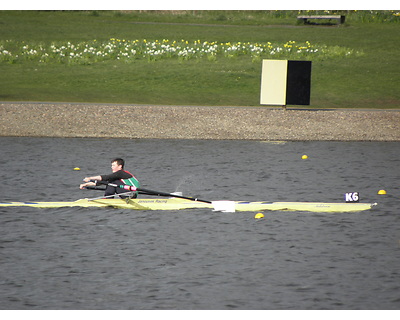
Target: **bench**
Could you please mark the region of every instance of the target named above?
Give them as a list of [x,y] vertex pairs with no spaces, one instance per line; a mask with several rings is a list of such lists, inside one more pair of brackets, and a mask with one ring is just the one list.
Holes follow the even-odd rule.
[[297,19],[301,21],[303,21],[304,24],[309,24],[308,19],[326,19],[333,20],[331,19],[337,20],[338,24],[343,24],[345,21],[345,16],[343,15],[316,15],[312,16],[308,15],[300,15],[302,16],[297,16]]

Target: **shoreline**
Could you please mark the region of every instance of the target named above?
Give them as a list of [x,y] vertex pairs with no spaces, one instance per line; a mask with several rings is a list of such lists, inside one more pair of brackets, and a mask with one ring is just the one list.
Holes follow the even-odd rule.
[[0,102],[0,136],[86,138],[170,139],[258,140],[275,141],[400,141],[400,109],[381,110],[355,109],[339,109],[283,108],[261,106],[257,107],[203,106],[174,106],[86,103],[19,102]]

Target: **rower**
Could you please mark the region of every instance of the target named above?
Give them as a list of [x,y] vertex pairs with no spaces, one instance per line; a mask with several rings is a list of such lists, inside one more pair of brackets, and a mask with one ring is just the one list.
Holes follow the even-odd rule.
[[85,177],[82,181],[86,182],[80,185],[80,189],[84,189],[90,186],[97,186],[102,184],[106,184],[106,187],[104,196],[108,198],[116,194],[120,194],[119,197],[122,198],[137,198],[138,192],[134,192],[129,195],[126,194],[126,190],[113,186],[108,185],[113,184],[120,185],[120,184],[133,186],[139,189],[140,184],[134,175],[128,171],[124,170],[125,162],[122,158],[116,158],[111,160],[111,164],[112,174],[98,175],[97,176]]

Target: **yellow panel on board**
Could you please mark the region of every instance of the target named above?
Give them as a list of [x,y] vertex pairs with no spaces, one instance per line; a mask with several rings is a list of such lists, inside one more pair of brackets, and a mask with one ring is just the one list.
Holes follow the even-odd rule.
[[263,60],[262,69],[261,85],[260,104],[267,105],[278,105],[282,106],[286,105],[286,92],[287,80],[288,60]]

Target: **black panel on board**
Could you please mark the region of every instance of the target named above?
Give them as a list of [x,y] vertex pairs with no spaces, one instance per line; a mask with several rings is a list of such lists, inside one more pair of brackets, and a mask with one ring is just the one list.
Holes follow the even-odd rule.
[[311,61],[295,61],[289,60],[288,63],[287,78],[286,101],[286,105],[309,105],[310,101],[311,69]]

